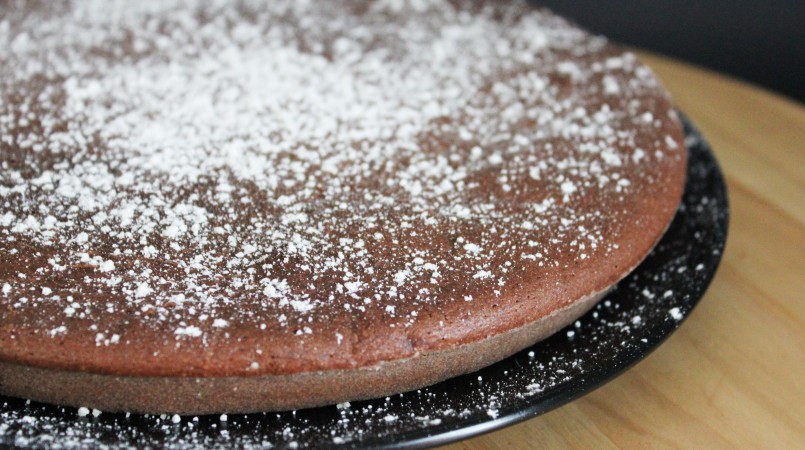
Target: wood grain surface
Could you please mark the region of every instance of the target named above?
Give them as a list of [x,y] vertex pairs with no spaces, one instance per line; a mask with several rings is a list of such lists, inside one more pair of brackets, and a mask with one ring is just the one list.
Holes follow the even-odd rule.
[[805,448],[805,107],[739,81],[656,55],[639,52],[672,92],[676,105],[690,117],[710,142],[725,173],[730,195],[731,221],[725,256],[713,283],[693,314],[666,343],[640,364],[598,390],[555,411],[509,428],[446,447],[450,449],[545,448]]

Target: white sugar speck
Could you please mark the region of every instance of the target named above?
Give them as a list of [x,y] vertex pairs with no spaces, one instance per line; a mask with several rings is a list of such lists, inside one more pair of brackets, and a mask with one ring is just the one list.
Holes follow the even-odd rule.
[[135,291],[135,297],[140,298],[146,297],[147,296],[154,291],[152,289],[148,283],[143,282],[138,284]]
[[477,254],[481,252],[481,248],[478,244],[468,243],[463,246],[463,247],[467,252],[473,254]]
[[174,332],[175,335],[179,336],[198,337],[202,335],[202,331],[199,327],[193,326],[188,326],[186,327],[181,327],[177,328]]

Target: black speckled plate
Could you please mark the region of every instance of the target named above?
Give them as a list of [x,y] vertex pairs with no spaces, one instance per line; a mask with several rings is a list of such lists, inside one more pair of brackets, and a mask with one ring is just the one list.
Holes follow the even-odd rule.
[[547,340],[476,373],[455,378],[428,388],[377,400],[285,413],[190,417],[128,416],[114,413],[79,417],[77,410],[0,397],[0,447],[9,446],[37,448],[175,448],[234,447],[249,448],[366,447],[409,448],[435,446],[494,430],[541,414],[573,400],[601,386],[648,355],[680,326],[705,292],[716,271],[726,241],[728,221],[727,192],[720,170],[708,145],[690,122],[684,119],[690,158],[686,191],[681,206],[667,234],[645,262],[587,315]]

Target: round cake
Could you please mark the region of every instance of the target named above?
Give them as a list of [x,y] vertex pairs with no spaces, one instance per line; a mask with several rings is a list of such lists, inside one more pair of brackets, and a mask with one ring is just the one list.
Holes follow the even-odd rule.
[[668,96],[650,70],[625,51],[547,11],[519,2],[423,0],[353,1],[100,1],[0,2],[0,394],[109,411],[188,414],[296,409],[404,392],[479,369],[523,349],[575,320],[640,263],[661,237],[676,212],[685,181],[686,157],[682,129]]

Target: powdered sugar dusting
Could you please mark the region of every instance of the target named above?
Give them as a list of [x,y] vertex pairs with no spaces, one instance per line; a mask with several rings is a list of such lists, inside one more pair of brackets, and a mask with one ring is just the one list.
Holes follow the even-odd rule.
[[[347,311],[355,317],[385,316],[395,328],[412,327],[422,309],[481,290],[501,296],[524,274],[566,268],[617,249],[605,244],[602,216],[622,214],[636,192],[629,176],[652,177],[651,166],[666,155],[673,138],[648,141],[644,137],[671,118],[648,99],[661,92],[655,78],[630,54],[608,49],[603,39],[591,37],[552,15],[517,4],[498,6],[432,0],[361,2],[280,2],[164,1],[85,1],[32,11],[6,6],[0,28],[0,257],[17,262],[15,274],[3,265],[1,302],[20,312],[40,310],[31,329],[57,337],[78,333],[116,335],[125,346],[130,325],[168,330],[178,345],[227,335],[233,323],[304,339],[328,321],[327,311]],[[30,291],[52,278],[59,282],[46,294]],[[582,207],[581,198],[601,200],[601,210]],[[597,103],[591,97],[619,95]]]

